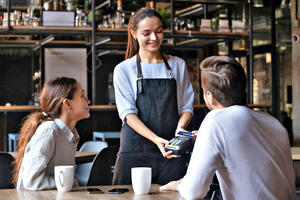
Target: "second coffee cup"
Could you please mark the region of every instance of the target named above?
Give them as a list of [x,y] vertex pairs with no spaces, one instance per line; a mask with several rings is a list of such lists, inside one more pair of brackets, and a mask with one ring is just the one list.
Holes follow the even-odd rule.
[[133,189],[135,194],[148,194],[151,186],[152,172],[151,168],[149,167],[133,167],[135,168],[131,168],[131,177]]

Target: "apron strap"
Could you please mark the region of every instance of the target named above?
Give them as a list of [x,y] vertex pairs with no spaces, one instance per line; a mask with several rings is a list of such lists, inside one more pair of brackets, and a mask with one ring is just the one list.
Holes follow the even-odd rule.
[[161,56],[165,64],[170,75],[173,80],[174,78],[171,68],[168,63],[165,57],[161,51],[160,52]]
[[[139,53],[136,54],[137,71],[137,93],[140,94],[143,92],[143,88],[142,81],[143,78],[141,66],[141,59],[139,55]],[[170,75],[173,80],[174,78],[174,76],[172,72],[171,68],[167,61],[167,60],[161,51],[160,50],[160,54],[163,60]]]
[[138,52],[136,56],[137,70],[138,71],[137,78],[137,93],[140,94],[141,94],[143,89],[142,82],[143,77],[141,67],[141,60]]

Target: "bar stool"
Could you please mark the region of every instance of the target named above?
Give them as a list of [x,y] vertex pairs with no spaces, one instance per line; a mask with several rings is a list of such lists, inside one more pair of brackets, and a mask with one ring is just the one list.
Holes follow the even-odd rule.
[[102,141],[105,141],[105,139],[111,139],[120,138],[120,132],[102,132],[94,131],[93,134],[93,139],[94,141],[98,138],[102,139]]
[[9,152],[13,152],[17,150],[16,149],[17,144],[20,134],[18,133],[9,133],[8,135],[9,151]]

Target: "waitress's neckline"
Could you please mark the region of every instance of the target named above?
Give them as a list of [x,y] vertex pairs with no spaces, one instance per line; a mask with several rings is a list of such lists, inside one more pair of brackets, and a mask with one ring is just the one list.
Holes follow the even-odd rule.
[[[141,64],[156,65],[164,64],[164,62],[156,63],[149,63],[141,62]],[[136,57],[134,56],[128,59],[126,59],[132,62],[136,62]],[[174,57],[172,55],[168,55],[169,58],[166,60],[168,61],[172,59]]]

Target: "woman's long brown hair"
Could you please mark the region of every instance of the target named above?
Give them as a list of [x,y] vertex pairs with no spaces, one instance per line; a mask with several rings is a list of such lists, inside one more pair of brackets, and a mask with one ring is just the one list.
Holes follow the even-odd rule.
[[127,48],[125,56],[125,59],[131,58],[132,57],[137,54],[137,53],[139,49],[138,41],[132,37],[131,31],[136,31],[138,27],[138,24],[139,22],[147,17],[156,17],[163,21],[161,15],[153,9],[151,8],[142,8],[139,10],[133,15],[131,17],[128,24],[128,39]]
[[41,93],[40,98],[41,108],[42,112],[35,112],[28,115],[25,119],[21,127],[20,132],[20,136],[17,147],[17,154],[16,159],[14,163],[14,167],[12,180],[13,184],[16,184],[18,180],[18,177],[24,155],[25,150],[27,145],[36,131],[39,125],[45,121],[49,121],[54,119],[58,117],[61,113],[62,105],[64,99],[72,99],[77,87],[77,82],[75,79],[64,77],[58,77],[60,78],[53,79],[49,81],[45,84]]

